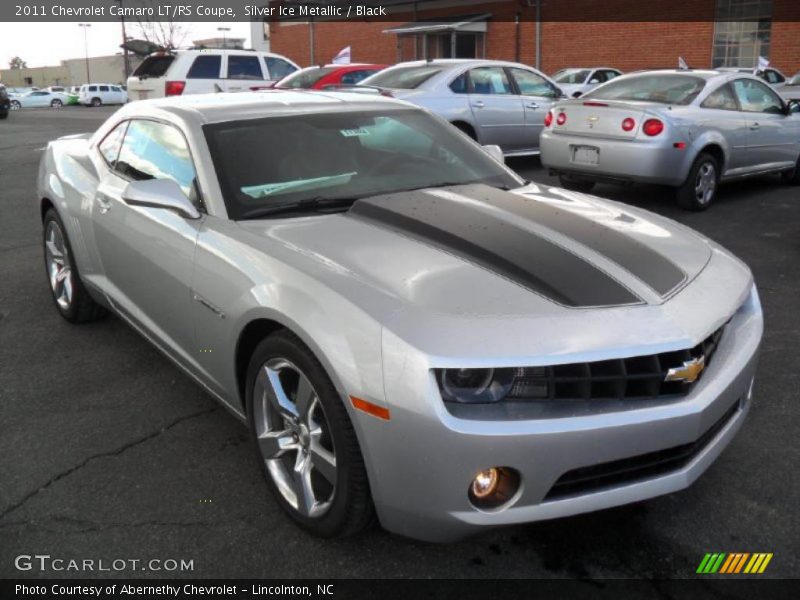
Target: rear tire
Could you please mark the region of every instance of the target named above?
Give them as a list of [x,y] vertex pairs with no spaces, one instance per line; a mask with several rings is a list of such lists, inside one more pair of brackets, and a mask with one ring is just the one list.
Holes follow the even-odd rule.
[[10,110],[17,110],[21,109],[21,104],[20,102],[16,100],[12,100],[10,103]]
[[781,183],[788,185],[800,185],[800,156],[795,165],[794,169],[781,173]]
[[63,107],[63,103],[61,100],[55,99],[50,103],[51,108],[54,108],[59,109]]
[[678,205],[684,209],[694,211],[703,211],[709,208],[716,196],[719,180],[719,164],[714,157],[706,153],[701,153],[695,160],[684,183],[676,189],[675,194]]
[[91,106],[94,107],[98,107],[102,106],[102,101],[100,98],[96,97],[91,100]]
[[477,141],[477,137],[474,129],[469,125],[465,123],[458,122],[452,124],[463,133],[472,139],[472,140]]
[[[268,486],[281,507],[299,526],[315,535],[327,538],[353,535],[367,528],[373,520],[374,512],[366,470],[356,435],[342,399],[321,364],[306,345],[288,330],[281,330],[265,338],[256,348],[250,360],[246,381],[246,400],[248,420],[261,466]],[[301,388],[308,392],[302,395]]]
[[560,186],[565,189],[582,193],[589,193],[594,187],[596,182],[590,180],[567,176],[563,175],[559,175]]
[[43,242],[46,273],[55,306],[63,318],[72,323],[81,323],[97,320],[106,314],[106,310],[95,302],[83,285],[75,263],[73,252],[62,221],[55,210],[51,208],[45,213]]

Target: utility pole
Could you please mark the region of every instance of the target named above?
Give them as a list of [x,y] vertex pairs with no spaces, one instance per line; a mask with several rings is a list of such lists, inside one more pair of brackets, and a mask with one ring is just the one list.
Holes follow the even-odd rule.
[[88,36],[87,32],[89,27],[91,27],[91,23],[79,23],[78,26],[82,28],[84,32],[85,50],[85,61],[86,69],[87,85],[91,82],[89,62],[88,51]]
[[[121,18],[121,23],[123,46],[122,44],[123,56],[123,65],[125,84],[130,74],[129,57],[129,53],[126,45],[127,43],[126,27],[125,22],[124,11],[120,10]],[[119,4],[121,9],[122,9],[124,0],[113,0]]]
[[223,48],[227,50],[227,41],[226,34],[229,30],[230,32],[230,27],[218,27],[217,30],[222,32],[223,38]]

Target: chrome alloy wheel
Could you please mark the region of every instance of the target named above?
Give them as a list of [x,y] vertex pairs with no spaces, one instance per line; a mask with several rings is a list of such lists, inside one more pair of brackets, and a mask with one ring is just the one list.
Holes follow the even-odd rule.
[[277,489],[286,502],[301,515],[312,518],[321,517],[329,510],[336,490],[337,464],[330,428],[317,393],[305,375],[291,362],[282,358],[272,358],[262,366],[255,381],[253,393],[253,416],[258,446],[269,473]]
[[72,303],[74,286],[72,267],[66,245],[64,233],[56,221],[50,221],[47,225],[45,236],[45,254],[46,266],[53,295],[60,308],[65,311],[69,310]]
[[695,184],[695,194],[698,204],[705,205],[712,201],[717,186],[716,171],[715,166],[709,162],[704,162],[701,166],[697,173]]

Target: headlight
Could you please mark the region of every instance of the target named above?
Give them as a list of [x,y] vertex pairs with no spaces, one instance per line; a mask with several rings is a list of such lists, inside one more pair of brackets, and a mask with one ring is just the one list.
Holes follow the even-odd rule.
[[515,374],[513,368],[505,368],[503,369],[440,369],[436,371],[436,376],[443,399],[447,402],[474,403],[489,403],[501,401],[509,392],[513,383]]

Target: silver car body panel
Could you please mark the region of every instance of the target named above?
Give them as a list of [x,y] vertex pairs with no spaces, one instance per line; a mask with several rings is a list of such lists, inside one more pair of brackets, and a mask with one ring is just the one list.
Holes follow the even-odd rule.
[[[531,184],[504,196],[506,202],[519,202],[573,216],[666,258],[686,273],[681,284],[665,297],[587,241],[487,206],[480,193],[463,188],[421,191],[509,223],[570,252],[621,284],[642,300],[634,306],[566,307],[462,257],[346,213],[235,222],[228,218],[201,124],[285,113],[405,107],[396,100],[353,94],[306,92],[264,92],[136,102],[121,109],[92,136],[74,136],[49,143],[40,165],[37,196],[52,203],[65,224],[80,275],[95,298],[118,313],[242,420],[246,418],[235,360],[242,331],[261,319],[290,329],[308,345],[327,370],[351,417],[362,449],[379,518],[386,528],[409,536],[436,541],[453,540],[486,527],[558,517],[649,498],[686,487],[710,465],[739,428],[747,410],[763,324],[758,297],[748,267],[713,242],[672,221],[635,208],[568,191]],[[483,416],[446,408],[431,369],[549,365],[635,356],[693,347],[727,322],[715,359],[691,393],[676,399],[598,406],[581,414],[558,402],[542,410],[502,414],[502,406],[488,406]],[[132,117],[162,120],[181,128],[190,147],[207,213],[201,219],[186,219],[162,209],[120,204],[96,145],[119,122]],[[734,416],[688,465],[664,475],[556,501],[542,501],[554,481],[567,470],[666,448],[695,440],[738,402]],[[520,471],[523,488],[510,505],[493,513],[479,510],[468,501],[467,489],[477,470],[504,464]],[[391,420],[381,420],[353,408],[347,397],[356,396],[390,410]]]
[[[689,105],[683,106],[646,102],[593,100],[583,98],[559,102],[553,110],[568,114],[565,126],[554,125],[543,132],[541,139],[543,165],[555,171],[590,178],[679,186],[684,182],[697,155],[706,148],[713,147],[723,155],[722,180],[785,170],[794,167],[800,155],[800,115],[772,114],[705,108],[701,106],[707,97],[722,86],[736,79],[751,79],[765,85],[759,78],[740,73],[709,71],[666,71],[662,73],[689,73],[707,80],[705,88]],[[595,164],[583,164],[575,161],[575,149],[584,146],[598,149],[599,161]],[[660,135],[648,137],[641,131],[642,123],[649,118],[659,118],[666,127]],[[619,126],[626,116],[634,118],[637,127],[626,133]],[[617,81],[642,74],[622,75]]]

